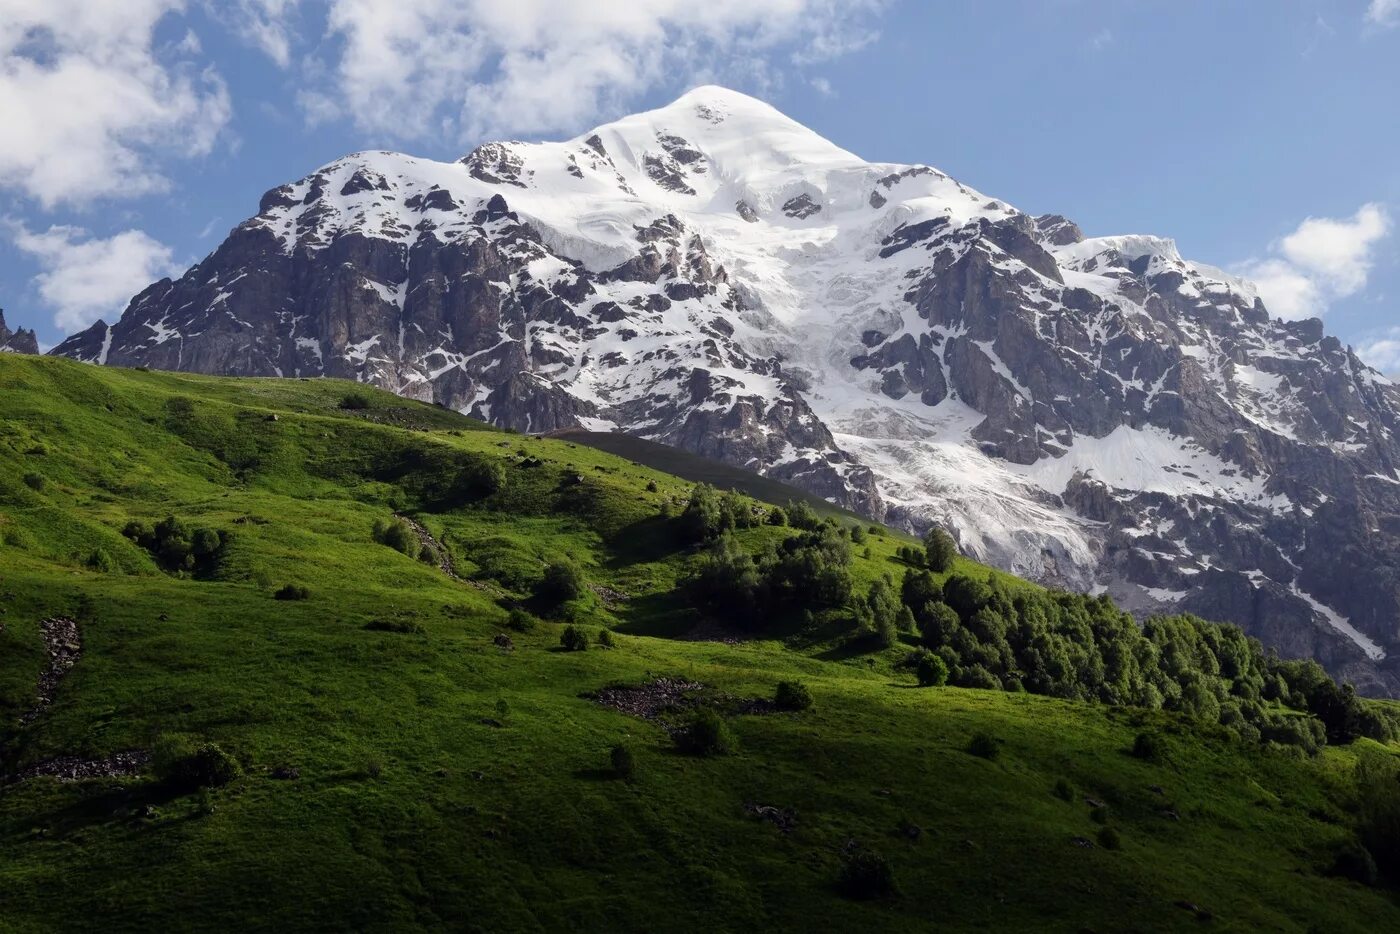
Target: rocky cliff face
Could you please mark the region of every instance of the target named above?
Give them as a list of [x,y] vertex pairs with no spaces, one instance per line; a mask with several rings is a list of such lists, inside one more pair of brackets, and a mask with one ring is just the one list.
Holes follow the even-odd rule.
[[753,99],[711,87],[562,144],[489,143],[451,165],[389,153],[359,153],[264,195],[257,214],[178,281],[161,280],[136,297],[120,320],[72,337],[54,351],[93,362],[251,375],[336,376],[365,380],[529,432],[572,426],[627,431],[791,481],[834,501],[915,530],[944,523],[973,555],[1054,585],[1103,590],[1142,613],[1179,608],[1239,623],[1288,655],[1312,655],[1372,693],[1400,689],[1389,655],[1400,648],[1400,475],[1396,474],[1400,392],[1312,322],[1273,321],[1248,283],[1179,256],[1172,242],[1152,237],[1087,238],[1063,216],[1027,216],[928,167],[865,163]]
[[20,329],[13,331],[9,329],[5,321],[3,309],[0,309],[0,352],[12,352],[38,355],[39,348],[35,331],[31,329]]

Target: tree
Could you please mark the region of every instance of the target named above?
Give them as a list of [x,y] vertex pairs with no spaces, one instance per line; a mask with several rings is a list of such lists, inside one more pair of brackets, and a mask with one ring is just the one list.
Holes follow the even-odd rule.
[[949,675],[948,666],[940,656],[924,650],[917,658],[915,670],[916,676],[920,685],[926,687],[946,685]]
[[582,574],[574,564],[566,559],[561,558],[548,564],[542,578],[536,588],[536,595],[549,606],[557,606],[580,597],[584,591],[584,584]]
[[589,640],[587,634],[579,627],[572,625],[567,625],[561,634],[560,644],[563,649],[570,652],[586,651],[589,646]]
[[925,536],[924,540],[927,563],[932,570],[939,573],[944,573],[951,569],[954,561],[958,554],[957,544],[950,534],[941,528],[932,528]]
[[704,543],[718,538],[724,530],[724,511],[718,492],[712,487],[703,483],[697,485],[692,491],[689,501],[677,520],[680,533],[684,540],[691,543]]

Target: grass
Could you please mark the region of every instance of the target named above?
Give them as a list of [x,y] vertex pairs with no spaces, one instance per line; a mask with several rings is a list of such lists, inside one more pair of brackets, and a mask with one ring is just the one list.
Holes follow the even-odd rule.
[[[226,787],[178,796],[147,777],[67,783],[41,778],[0,786],[0,900],[3,930],[238,930],[558,929],[639,931],[752,927],[1165,930],[1200,926],[1187,901],[1209,912],[1218,930],[1380,930],[1400,927],[1395,894],[1339,880],[1325,871],[1350,832],[1352,749],[1328,749],[1315,760],[1266,751],[1172,716],[996,692],[918,687],[895,666],[902,653],[851,650],[837,621],[778,626],[779,637],[733,645],[677,640],[696,619],[675,587],[692,556],[674,543],[660,509],[684,502],[690,483],[582,444],[499,433],[455,414],[342,382],[213,378],[120,370],[3,354],[0,372],[0,772],[14,772],[58,755],[102,756],[180,734],[234,753],[245,773]],[[730,717],[734,752],[709,759],[679,754],[662,727],[601,706],[584,696],[608,683],[642,683],[664,673],[699,681],[739,698],[771,698],[778,681],[802,681],[815,702],[804,712]],[[572,609],[584,631],[613,630],[616,649],[560,652],[557,620],[511,631],[512,651],[493,643],[550,560],[574,561],[591,583],[630,595],[612,608],[591,592]],[[170,516],[232,533],[218,569],[205,579],[167,574],[119,532],[128,520]],[[19,727],[45,660],[38,621],[62,613],[81,620],[85,653],[33,725]],[[372,524],[397,512],[414,515],[444,547],[463,582],[372,540]],[[851,841],[888,859],[899,895],[864,902],[843,897],[837,886]],[[464,458],[501,458],[508,485],[478,502],[444,503],[437,481]],[[858,581],[903,574],[894,550],[909,540],[889,533],[855,549]],[[794,811],[789,834],[747,812],[750,803]],[[610,751],[623,743],[634,758],[631,780],[616,779]],[[1163,737],[1152,760],[1131,754],[1141,733]],[[1100,839],[1099,805],[1120,849],[1075,844]],[[766,526],[741,533],[752,544],[785,534]],[[306,600],[276,600],[286,585],[307,588]],[[350,391],[363,392],[367,409],[340,406]]]

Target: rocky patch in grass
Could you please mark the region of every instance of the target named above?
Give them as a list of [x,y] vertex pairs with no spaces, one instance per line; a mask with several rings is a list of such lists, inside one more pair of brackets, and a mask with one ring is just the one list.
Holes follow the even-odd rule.
[[151,761],[151,753],[141,750],[130,750],[116,753],[100,758],[87,758],[76,756],[62,756],[44,761],[21,771],[15,776],[16,781],[39,777],[50,777],[65,782],[104,778],[126,778],[138,775]]
[[698,694],[707,688],[702,683],[669,677],[660,677],[641,685],[609,685],[592,694],[592,699],[602,705],[632,716],[655,721],[665,713],[691,709],[701,704]]
[[49,660],[38,681],[36,705],[21,716],[21,723],[28,724],[32,722],[52,703],[58,685],[82,655],[81,637],[76,621],[66,617],[54,617],[41,621],[40,628]]
[[744,811],[754,818],[772,823],[784,834],[790,833],[795,829],[797,822],[795,812],[791,809],[759,804],[750,802],[744,804]]

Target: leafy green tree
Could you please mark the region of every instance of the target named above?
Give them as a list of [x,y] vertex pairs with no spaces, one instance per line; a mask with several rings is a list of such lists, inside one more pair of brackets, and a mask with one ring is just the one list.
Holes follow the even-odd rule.
[[928,565],[935,572],[944,573],[951,569],[954,561],[958,554],[957,544],[950,534],[941,528],[932,528],[924,537],[925,552]]

